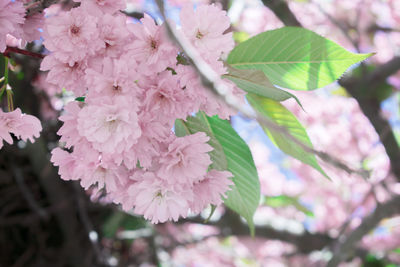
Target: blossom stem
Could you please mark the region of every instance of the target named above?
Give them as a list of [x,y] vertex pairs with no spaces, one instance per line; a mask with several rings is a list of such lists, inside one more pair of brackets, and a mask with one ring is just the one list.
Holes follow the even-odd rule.
[[10,112],[14,110],[13,99],[13,93],[10,87],[8,87],[7,89],[6,87],[7,93],[7,97],[8,111]]
[[5,57],[4,60],[5,60],[4,71],[4,86],[7,86],[8,82],[8,77],[9,71],[8,69],[9,61],[8,57]]
[[36,58],[42,59],[46,56],[41,54],[21,49],[20,48],[7,46],[6,50],[3,53],[3,55],[7,58],[9,53],[15,53],[24,55]]
[[7,87],[8,81],[8,74],[9,72],[8,67],[9,61],[8,57],[5,56],[4,59],[5,62],[4,67],[4,77],[2,77],[2,81],[4,81],[4,83],[0,90],[0,102],[2,98],[2,96]]

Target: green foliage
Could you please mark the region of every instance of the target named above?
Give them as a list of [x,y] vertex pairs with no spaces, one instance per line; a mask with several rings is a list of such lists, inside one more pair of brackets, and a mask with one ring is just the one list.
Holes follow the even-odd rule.
[[398,266],[398,265],[391,263],[386,260],[382,258],[378,258],[378,257],[372,254],[368,254],[365,258],[363,262],[363,267],[394,267]]
[[229,74],[223,75],[223,77],[228,79],[235,83],[238,87],[247,92],[252,93],[272,99],[278,101],[283,101],[292,97],[299,103],[297,97],[292,94],[278,88],[272,84],[262,71],[258,70],[244,69],[236,69],[229,66],[228,67]]
[[[362,88],[361,89],[361,90],[365,96],[376,99],[380,102],[381,102],[392,96],[395,91],[392,85],[391,85],[385,80],[374,86],[374,90],[371,90],[369,86],[368,85]],[[362,79],[366,75],[372,72],[376,69],[376,65],[361,65],[353,70],[352,73],[353,77],[356,77]]]
[[120,211],[115,211],[110,215],[104,223],[102,227],[102,232],[104,236],[105,237],[110,238],[114,238],[116,234],[119,229],[130,230],[134,230],[146,227],[146,221],[141,217],[132,216],[124,212]]
[[394,249],[393,252],[400,254],[400,248],[396,248],[398,249]]
[[75,101],[84,102],[85,102],[85,97],[79,97],[75,98]]
[[176,120],[175,125],[175,134],[179,137],[192,134],[199,132],[204,132],[210,137],[209,144],[214,148],[209,154],[213,163],[211,164],[210,168],[222,171],[227,170],[228,166],[225,154],[223,148],[217,139],[214,133],[208,120],[209,117],[203,112],[199,112],[195,117],[191,116],[187,118],[186,122],[182,120]]
[[[293,114],[281,104],[279,102],[263,97],[248,93],[247,98],[252,107],[262,115],[276,123],[278,125],[286,128],[289,133],[303,144],[311,148],[312,148],[312,144],[305,129]],[[323,170],[318,163],[314,154],[306,151],[298,144],[291,140],[281,132],[263,127],[264,130],[278,148],[279,148],[285,153],[292,156],[306,164],[310,165],[322,174],[329,179],[329,177]]]
[[240,43],[245,41],[249,39],[250,37],[250,35],[246,32],[240,31],[242,32],[233,32],[233,37],[236,43]]
[[293,206],[297,209],[302,212],[306,215],[310,217],[314,217],[314,213],[309,209],[299,202],[298,198],[285,195],[280,195],[278,196],[264,196],[263,199],[263,204],[269,206],[276,208],[284,207],[289,206]]
[[182,120],[177,120],[175,124],[175,131],[178,136],[182,136],[200,131],[205,132],[210,138],[209,144],[215,149],[210,153],[213,163],[211,167],[218,170],[229,170],[233,175],[233,181],[235,185],[231,190],[227,192],[227,198],[224,202],[226,206],[233,210],[245,218],[249,225],[251,234],[254,235],[254,229],[253,216],[259,203],[260,195],[260,188],[257,171],[250,151],[247,145],[231,126],[229,121],[220,119],[217,116],[209,117],[203,112],[199,112],[195,117],[188,117],[186,122]]
[[299,90],[311,90],[328,85],[336,80],[351,66],[371,56],[373,54],[355,54],[348,51],[337,44],[307,29],[294,27],[284,27],[279,29],[264,32],[241,43],[232,50],[227,59],[227,63],[236,68],[243,69],[255,69],[262,70],[271,81],[272,83],[281,87]]

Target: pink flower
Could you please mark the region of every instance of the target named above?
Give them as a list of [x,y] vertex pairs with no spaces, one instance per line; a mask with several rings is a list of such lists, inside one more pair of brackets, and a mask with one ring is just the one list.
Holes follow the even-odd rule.
[[141,167],[146,168],[151,168],[155,158],[160,155],[160,145],[158,141],[146,135],[142,135],[138,140],[138,142],[132,146],[133,147],[129,150],[124,151],[123,157],[124,161],[124,165],[131,169],[136,167],[139,161]]
[[59,120],[63,121],[64,123],[57,133],[57,134],[61,136],[60,141],[66,143],[66,148],[70,148],[80,142],[82,138],[79,133],[77,127],[78,121],[77,123],[79,112],[81,111],[81,107],[80,107],[78,102],[74,101],[69,103],[65,106],[65,114],[61,116],[60,116]]
[[77,127],[80,135],[84,137],[90,142],[92,143],[93,147],[99,151],[109,153],[120,153],[125,150],[129,150],[137,141],[141,134],[141,130],[139,126],[138,121],[135,104],[134,102],[128,102],[125,97],[117,97],[112,100],[107,98],[97,100],[97,102],[83,107],[78,116],[78,123]]
[[[209,138],[203,131],[184,137],[176,137],[173,131],[175,119],[183,119],[201,109],[210,114],[222,113],[222,117],[228,117],[232,112],[204,88],[191,66],[177,65],[178,49],[170,41],[163,26],[159,26],[147,15],[137,24],[126,24],[126,17],[116,12],[122,7],[122,1],[94,0],[81,0],[81,6],[47,20],[44,34],[46,46],[52,53],[43,60],[41,70],[49,70],[47,82],[74,92],[76,96],[85,96],[84,103],[74,101],[66,105],[65,112],[60,118],[64,123],[58,132],[66,147],[71,149],[71,153],[58,149],[53,150],[52,161],[58,168],[63,180],[78,180],[85,189],[94,189],[95,195],[101,191],[106,194],[108,200],[121,205],[125,209],[132,209],[154,223],[185,217],[190,209],[199,212],[210,203],[218,205],[231,184],[229,172],[211,171],[207,173],[211,160],[208,153],[213,149],[208,143]],[[227,72],[219,58],[222,52],[230,49],[210,46],[213,51],[201,50],[207,54],[206,59],[219,74]],[[213,26],[208,21],[206,29],[214,29],[214,34],[209,34],[203,41],[208,45],[214,39],[221,45],[231,35],[224,35],[221,27]],[[219,9],[211,7],[210,11],[219,13],[218,21],[227,20]],[[200,195],[206,191],[207,196],[198,196],[199,201],[195,203],[194,194]],[[226,36],[218,39],[217,34]]]
[[[136,72],[137,68],[136,60],[122,56],[120,59],[116,59],[105,57],[101,63],[93,67],[100,68],[99,70],[91,68],[86,69],[86,74],[85,78],[89,89],[88,95],[88,99],[104,96],[118,96],[122,95],[129,96],[135,96],[140,93],[140,89],[135,82],[139,76]],[[135,98],[131,100],[135,103]]]
[[161,26],[156,25],[153,19],[145,13],[143,20],[141,19],[142,24],[139,23],[132,25],[132,32],[136,38],[129,47],[133,56],[139,61],[144,72],[160,72],[165,70],[168,66],[172,66],[176,63],[177,49],[170,42],[165,32],[165,28]]
[[124,166],[120,166],[115,168],[106,167],[99,164],[96,167],[88,172],[87,169],[84,177],[81,183],[83,187],[88,188],[92,185],[96,184],[98,188],[105,188],[107,192],[115,192],[119,190],[121,186],[127,183],[124,181],[128,179],[128,171]]
[[187,96],[184,89],[180,87],[178,77],[171,74],[170,71],[166,71],[158,75],[156,85],[152,85],[146,90],[144,103],[145,109],[149,112],[154,116],[158,118],[162,121],[164,120],[169,121],[173,123],[178,118],[185,119],[190,113],[194,111],[193,106],[190,100]]
[[78,61],[85,59],[89,55],[94,55],[96,51],[104,47],[104,42],[99,38],[99,31],[97,27],[97,17],[91,16],[83,8],[75,8],[68,12],[62,12],[60,15],[52,17],[46,19],[46,24],[44,30],[43,36],[45,39],[44,44],[48,50],[52,51],[57,59],[72,66]]
[[57,148],[53,149],[51,153],[52,154],[51,159],[51,161],[54,165],[59,167],[59,171],[58,172],[62,179],[65,180],[77,180],[78,177],[75,176],[76,165],[76,161],[73,155],[72,154],[57,147]]
[[180,17],[183,32],[186,36],[199,50],[203,54],[210,58],[218,58],[223,53],[228,53],[234,46],[234,42],[232,38],[232,33],[223,34],[230,26],[230,21],[225,12],[215,5],[202,5],[197,7],[195,12],[191,5],[187,5],[181,10]]
[[57,86],[60,93],[63,87],[64,88],[69,91],[73,91],[76,96],[81,96],[85,94],[86,90],[86,84],[84,79],[85,71],[87,67],[86,61],[80,61],[65,63],[56,58],[54,54],[52,54],[45,57],[42,61],[40,69],[43,71],[49,71],[46,80],[49,83]]
[[74,0],[74,2],[81,2],[81,6],[87,10],[87,12],[95,16],[101,16],[105,13],[113,14],[113,13],[126,9],[126,1],[124,0]]
[[19,108],[11,112],[4,113],[0,108],[0,149],[3,145],[3,140],[10,144],[14,143],[10,133],[14,134],[18,139],[21,139],[26,142],[29,139],[33,144],[34,140],[34,137],[38,138],[42,129],[40,122],[37,118],[31,115],[23,114]]
[[233,176],[230,172],[224,171],[210,170],[207,174],[205,178],[198,182],[194,184],[193,188],[194,194],[194,200],[191,204],[190,209],[195,213],[199,213],[210,204],[219,205],[223,202],[222,197],[226,198],[226,191],[230,190],[230,186],[234,185],[232,181],[228,178]]
[[138,214],[143,214],[145,218],[151,220],[152,223],[162,223],[172,219],[172,220],[177,221],[179,217],[186,217],[189,209],[189,202],[192,201],[192,196],[191,191],[179,186],[171,186],[166,184],[163,180],[158,178],[154,173],[148,172],[142,175],[142,181],[139,181],[132,185],[128,188],[129,195],[135,198],[134,204],[135,206],[134,212]]
[[130,33],[126,24],[126,16],[121,14],[112,15],[108,14],[104,14],[99,22],[100,38],[104,43],[104,47],[98,53],[103,54],[110,57],[118,57],[126,51],[126,47],[132,37]]
[[25,17],[25,9],[22,3],[18,1],[4,0],[0,0],[0,53],[5,51],[6,47],[6,38],[7,34],[11,34],[20,39],[22,32],[22,25],[25,20],[24,15]]
[[213,148],[207,144],[209,137],[203,132],[199,132],[191,135],[176,138],[168,147],[168,151],[164,153],[160,159],[161,166],[158,174],[161,178],[166,180],[170,183],[186,183],[191,184],[202,179],[207,172],[208,166],[212,163],[208,154]]
[[22,27],[23,32],[22,39],[28,42],[29,42],[40,39],[41,33],[38,29],[43,28],[44,20],[44,15],[41,13],[37,13],[26,18],[25,22]]

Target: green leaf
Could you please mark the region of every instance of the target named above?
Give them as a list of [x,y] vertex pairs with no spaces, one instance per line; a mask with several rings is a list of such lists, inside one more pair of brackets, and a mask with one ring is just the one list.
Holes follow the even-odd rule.
[[394,252],[400,254],[400,248],[396,248],[398,249],[395,249],[391,252]]
[[213,162],[211,166],[213,169],[230,171],[234,176],[232,179],[235,185],[231,190],[227,192],[227,198],[224,202],[226,206],[233,210],[245,218],[249,226],[251,234],[254,235],[254,228],[253,217],[259,203],[260,195],[260,188],[257,171],[250,151],[247,145],[231,126],[229,121],[220,119],[217,116],[209,117],[203,112],[199,112],[195,117],[188,117],[186,122],[182,120],[177,120],[175,124],[175,131],[177,136],[181,136],[201,131],[205,132],[210,138],[209,144],[215,149],[209,153]]
[[289,206],[293,206],[297,209],[302,212],[306,215],[310,217],[314,217],[314,213],[309,209],[299,202],[298,198],[285,195],[280,195],[278,196],[264,196],[263,203],[263,204],[276,208]]
[[279,89],[272,84],[262,71],[258,70],[244,69],[237,69],[233,68],[228,65],[227,66],[229,73],[222,76],[228,79],[235,83],[238,87],[247,92],[252,93],[272,99],[278,101],[283,101],[288,99],[292,97],[301,105],[296,96],[290,93],[283,90]]
[[235,47],[228,56],[227,63],[236,68],[243,69],[255,69],[262,70],[271,81],[272,83],[281,87],[299,90],[310,90],[323,87],[330,84],[339,78],[352,65],[366,59],[374,54],[355,54],[346,50],[339,45],[307,29],[295,27],[284,27],[279,29],[265,32],[255,36]]
[[[262,115],[268,118],[280,126],[285,127],[290,134],[304,144],[312,148],[312,144],[305,129],[292,113],[281,104],[273,100],[253,94],[248,94],[247,98],[252,107]],[[301,146],[290,140],[288,138],[285,134],[278,131],[271,130],[263,126],[264,130],[271,139],[276,145],[279,148],[285,153],[313,167],[323,175],[329,179],[329,177],[318,164],[315,155],[304,150]]]
[[225,154],[223,149],[221,145],[215,136],[209,123],[207,117],[204,112],[199,112],[196,117],[190,116],[187,118],[186,122],[180,119],[175,121],[175,132],[176,136],[180,137],[192,134],[199,132],[204,132],[211,138],[207,143],[214,148],[209,154],[212,161],[213,162],[209,168],[223,171],[227,170],[228,166]]
[[122,228],[122,229],[129,230],[134,230],[146,227],[146,221],[141,217],[132,216],[124,212],[120,211],[116,211],[111,214],[107,218],[103,224],[102,227],[102,232],[105,237],[110,238],[114,238],[118,230]]
[[85,97],[79,97],[75,98],[75,101],[84,102],[85,102]]

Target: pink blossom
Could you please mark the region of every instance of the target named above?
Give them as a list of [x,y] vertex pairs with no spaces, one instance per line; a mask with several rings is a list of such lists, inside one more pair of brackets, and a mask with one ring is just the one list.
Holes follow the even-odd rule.
[[222,197],[226,199],[226,191],[230,190],[230,186],[234,185],[232,181],[229,178],[233,176],[230,172],[224,171],[210,170],[207,174],[204,179],[194,184],[193,188],[195,199],[191,204],[190,209],[195,213],[199,213],[210,204],[219,205],[223,202]]
[[61,61],[72,66],[78,61],[85,59],[89,55],[94,55],[96,51],[104,47],[104,42],[99,38],[99,32],[97,26],[98,17],[91,16],[83,8],[75,8],[68,12],[64,12],[56,16],[51,17],[46,20],[43,36],[45,39],[44,44],[46,48],[53,52],[55,57]]
[[177,185],[176,186],[168,185],[163,179],[159,179],[154,173],[148,172],[142,175],[142,180],[132,185],[129,189],[129,194],[135,198],[135,213],[139,214],[143,214],[144,218],[151,220],[152,223],[166,222],[168,220],[172,220],[177,221],[179,217],[186,217],[189,209],[189,202],[192,201],[193,197],[189,190]]
[[168,147],[168,151],[164,153],[160,160],[161,167],[158,174],[161,178],[167,180],[171,183],[192,183],[201,180],[206,174],[208,166],[212,163],[209,155],[207,153],[214,149],[206,143],[210,138],[203,132],[199,132],[191,135],[176,138]]
[[138,142],[132,146],[131,150],[125,151],[123,155],[124,157],[124,165],[131,169],[137,166],[138,161],[141,166],[147,169],[152,167],[154,159],[160,155],[160,143],[155,139],[143,134],[138,140]]
[[101,16],[105,13],[112,14],[121,10],[127,9],[126,8],[126,1],[124,0],[72,0],[75,2],[81,2],[81,6],[87,10],[87,12],[95,16]]
[[98,188],[105,188],[107,192],[117,192],[121,186],[126,184],[125,180],[128,175],[127,169],[123,166],[112,168],[103,166],[100,162],[96,167],[91,170],[86,168],[86,172],[84,178],[81,183],[83,187],[88,188],[92,185],[96,184]]
[[93,144],[94,148],[101,152],[114,153],[119,153],[124,150],[128,150],[136,143],[141,134],[141,130],[138,123],[136,109],[134,103],[130,103],[123,97],[119,97],[112,100],[107,98],[103,99],[100,99],[94,104],[87,105],[83,107],[78,116],[78,123],[77,127],[80,135],[84,137]]
[[82,138],[79,133],[77,127],[78,121],[77,123],[79,113],[81,109],[78,102],[74,101],[67,104],[64,109],[65,109],[65,114],[64,114],[58,119],[64,122],[63,126],[61,127],[57,133],[57,134],[61,136],[60,141],[66,143],[66,147],[69,148],[77,144],[81,141]]
[[83,60],[84,61],[78,61],[67,63],[61,61],[52,54],[45,57],[42,61],[40,69],[43,71],[49,71],[47,75],[46,81],[58,87],[59,93],[64,88],[69,91],[73,91],[76,96],[81,96],[85,94],[86,90],[86,84],[84,78],[85,70],[87,67],[87,62]]
[[44,22],[44,16],[42,13],[38,13],[27,17],[22,27],[23,32],[22,39],[28,42],[29,42],[40,39],[41,33],[38,29],[43,28]]
[[26,142],[29,139],[33,144],[34,140],[34,137],[38,138],[42,129],[40,122],[37,118],[31,115],[23,114],[19,108],[11,112],[4,113],[0,108],[0,149],[3,145],[3,140],[12,145],[13,140],[10,133],[14,134],[18,139],[21,139]]
[[54,165],[59,167],[59,168],[58,172],[62,179],[65,180],[76,180],[78,177],[75,176],[76,165],[76,161],[73,155],[72,154],[57,147],[57,148],[53,149],[51,153],[52,154],[51,161]]
[[218,58],[223,53],[228,53],[234,46],[232,35],[232,33],[223,34],[230,26],[230,21],[225,12],[215,5],[199,5],[194,12],[193,7],[187,4],[181,11],[180,16],[183,32],[201,53],[210,57]]
[[166,120],[174,123],[175,119],[179,118],[184,119],[188,116],[187,115],[194,111],[193,106],[184,89],[180,87],[179,82],[177,76],[172,75],[170,71],[166,71],[158,75],[157,80],[157,84],[149,86],[146,91],[145,96],[144,105],[147,111],[151,113],[153,116],[158,117],[161,121]]
[[[117,12],[119,2],[85,0],[81,6],[70,11],[47,19],[44,36],[46,48],[52,52],[42,62],[41,69],[48,71],[47,81],[57,87],[73,91],[76,96],[84,96],[84,102],[73,101],[65,106],[65,112],[60,118],[64,123],[58,132],[60,139],[72,152],[55,149],[51,160],[59,169],[59,173],[65,180],[79,180],[84,189],[94,189],[95,196],[101,191],[106,194],[107,200],[121,205],[125,209],[132,209],[154,223],[185,217],[190,209],[199,211],[210,204],[220,204],[231,184],[229,172],[217,171],[207,172],[211,162],[208,152],[213,149],[207,142],[210,138],[203,132],[177,138],[173,131],[175,119],[185,119],[202,108],[209,115],[218,114],[227,119],[232,113],[223,102],[216,99],[201,83],[191,66],[177,65],[178,48],[171,43],[163,26],[158,26],[147,14],[140,23],[127,25],[125,16]],[[206,59],[219,74],[227,72],[219,58],[222,52],[231,49],[218,47],[219,51],[210,51]],[[192,196],[208,190],[208,196],[195,203]],[[243,93],[226,81],[233,93]],[[208,37],[215,38],[217,30]]]
[[132,32],[136,38],[130,46],[129,49],[131,50],[132,56],[136,58],[141,64],[140,66],[143,70],[143,72],[159,72],[164,70],[169,66],[173,66],[176,61],[177,50],[170,42],[164,27],[156,25],[153,19],[149,16],[146,13],[140,24],[139,23],[132,25]]
[[[85,77],[87,85],[90,89],[88,93],[88,99],[104,96],[116,96],[120,95],[131,96],[137,96],[141,91],[135,82],[139,76],[136,72],[137,67],[136,60],[125,57],[118,59],[116,59],[105,57],[100,64],[96,64],[95,68],[87,68]],[[133,103],[136,99],[132,99]]]
[[126,24],[126,16],[121,14],[113,15],[105,14],[99,22],[98,26],[100,31],[100,39],[103,40],[104,44],[103,48],[99,52],[100,54],[104,54],[109,57],[118,57],[126,51],[126,45],[130,42],[132,37],[130,33]]
[[47,79],[47,73],[39,73],[36,77],[34,81],[32,83],[33,86],[40,90],[44,91],[50,98],[56,95],[60,91],[58,86],[48,82]]
[[0,53],[5,51],[6,47],[6,38],[7,34],[11,34],[20,39],[22,32],[22,25],[25,20],[24,15],[25,17],[25,9],[23,6],[22,2],[17,1],[5,0],[0,0]]

